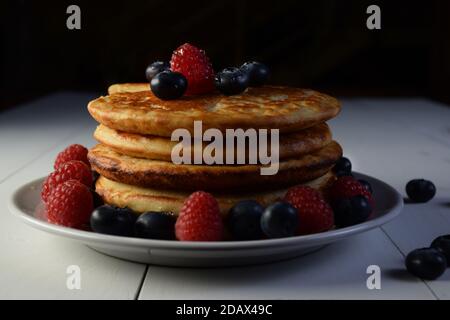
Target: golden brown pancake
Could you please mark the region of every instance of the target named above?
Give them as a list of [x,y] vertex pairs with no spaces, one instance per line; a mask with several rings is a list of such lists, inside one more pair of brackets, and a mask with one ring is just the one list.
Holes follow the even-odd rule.
[[261,165],[177,165],[170,162],[136,158],[120,154],[106,146],[99,144],[89,151],[88,157],[93,169],[109,179],[127,184],[149,188],[177,190],[201,190],[212,191],[251,190],[271,190],[291,186],[320,177],[328,171],[342,155],[342,149],[337,142],[333,141],[325,147],[313,153],[289,160],[280,161],[278,174],[272,175],[260,175]]
[[[141,213],[149,211],[178,213],[185,199],[189,196],[190,192],[168,191],[144,188],[137,187],[113,181],[101,176],[97,181],[96,186],[96,191],[104,200],[108,204],[120,207],[127,207],[136,212]],[[219,204],[222,214],[226,215],[231,207],[238,202],[242,200],[256,200],[264,206],[270,205],[272,203],[281,199],[288,190],[282,189],[269,192],[257,193],[223,194],[213,193]],[[322,192],[330,186],[336,178],[331,171],[316,179],[303,184],[314,188]]]
[[148,83],[124,83],[120,84],[115,84],[111,85],[108,89],[108,94],[118,93],[123,92],[133,92],[146,91],[150,90],[150,84]]
[[266,86],[257,88],[249,88],[241,94],[232,96],[225,96],[219,93],[213,93],[205,95],[187,96],[174,100],[162,100],[153,95],[150,90],[135,92],[119,92],[91,101],[88,106],[89,113],[99,122],[110,128],[126,132],[170,137],[173,131],[180,128],[188,129],[193,135],[194,120],[202,120],[203,130],[215,128],[223,132],[227,129],[241,128],[245,130],[250,128],[259,129],[279,129],[281,133],[293,132],[316,125],[336,116],[340,110],[340,104],[335,98],[312,90],[287,87]]
[[[178,142],[162,137],[129,133],[112,129],[100,124],[94,134],[95,139],[117,152],[125,155],[156,160],[171,161],[171,153],[172,149]],[[279,137],[279,159],[285,159],[292,158],[313,152],[320,149],[331,142],[331,132],[327,124],[323,123],[315,126],[298,132],[285,134]],[[233,154],[237,155],[236,148]],[[224,157],[226,154],[226,150],[224,150]]]

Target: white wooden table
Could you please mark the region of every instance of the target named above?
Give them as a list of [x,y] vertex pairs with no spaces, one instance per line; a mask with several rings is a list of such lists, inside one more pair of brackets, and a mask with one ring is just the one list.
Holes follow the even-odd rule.
[[[437,281],[421,281],[404,272],[404,255],[414,248],[426,246],[437,236],[450,233],[450,108],[425,99],[343,99],[343,113],[331,123],[335,138],[343,145],[345,154],[353,161],[354,169],[382,179],[403,192],[405,184],[412,178],[425,177],[437,185],[438,195],[428,204],[407,204],[400,217],[386,226],[327,247],[319,252],[293,260],[253,267],[218,269],[188,269],[148,266],[124,261],[99,254],[82,245],[35,230],[23,224],[7,211],[7,197],[14,188],[28,181],[45,175],[52,170],[52,163],[57,153],[70,143],[80,143],[89,146],[93,145],[92,133],[96,124],[86,112],[86,103],[96,95],[66,92],[51,95],[0,114],[0,269],[0,298],[85,299],[341,299],[450,299],[450,269]],[[377,264],[381,269],[381,290],[369,290],[366,286],[366,267]],[[68,290],[66,268],[71,265],[80,265],[82,275],[81,290]]]

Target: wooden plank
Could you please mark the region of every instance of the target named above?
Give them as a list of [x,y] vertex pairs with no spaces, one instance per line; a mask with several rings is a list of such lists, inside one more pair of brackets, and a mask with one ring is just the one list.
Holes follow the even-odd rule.
[[[398,108],[391,104],[380,104],[373,102],[376,106],[367,106],[359,100],[348,100],[343,103],[344,107],[341,114],[330,122],[334,138],[343,146],[344,154],[351,158],[354,169],[374,176],[387,182],[403,192],[405,185],[410,179],[424,177],[434,181],[438,189],[438,196],[448,195],[450,190],[450,182],[448,178],[443,172],[447,172],[450,161],[450,147],[435,138],[438,134],[425,134],[423,129],[419,129],[423,123],[432,128],[430,124],[440,118],[443,126],[447,115],[442,111],[448,111],[441,107],[437,107],[430,104],[423,107],[428,111],[424,114],[412,110],[421,110],[417,105],[408,113],[399,113],[392,111]],[[404,103],[400,101],[398,109],[403,105],[415,105],[412,103]],[[435,128],[440,128],[437,123]]]
[[65,92],[65,93],[54,94],[3,112],[0,117],[0,145],[3,151],[0,160],[0,182],[16,171],[32,161],[39,156],[57,145],[62,141],[84,130],[87,125],[93,125],[94,121],[90,118],[86,108],[87,104],[94,96],[93,94],[85,94]]
[[[370,113],[377,117],[381,121],[388,121],[395,122],[401,128],[406,125],[409,129],[433,138],[438,142],[450,147],[450,106],[438,102],[423,98],[399,99],[380,99],[382,98],[371,99],[365,98],[354,101],[362,108],[358,108]],[[376,112],[382,107],[383,112]]]
[[[403,268],[403,258],[390,241],[379,228],[329,246],[315,253],[292,260],[258,266],[233,268],[204,269],[182,268],[170,268],[150,266],[139,299],[327,299],[435,299],[424,283],[408,275]],[[369,290],[366,285],[367,275],[366,270],[369,265],[378,265],[381,269],[381,290]]]
[[[411,251],[418,248],[428,247],[435,238],[441,235],[450,234],[450,210],[449,199],[438,198],[427,204],[406,204],[405,208],[399,218],[384,226],[383,228],[405,257]],[[450,299],[450,273],[448,270],[443,276],[433,281],[426,281],[427,284],[439,299]]]
[[[441,104],[421,99],[402,100],[382,99],[372,100],[362,99],[347,101],[344,105],[344,110],[341,116],[332,122],[335,135],[339,141],[343,141],[344,151],[352,159],[355,169],[375,176],[391,184],[406,196],[404,188],[407,182],[414,178],[425,178],[435,182],[437,189],[437,196],[432,202],[425,204],[407,204],[401,215],[383,228],[404,256],[415,248],[428,246],[435,237],[450,233],[450,180],[448,175],[450,160],[450,110]],[[427,284],[439,299],[450,299],[450,272],[446,272],[441,278],[435,281],[428,281]]]

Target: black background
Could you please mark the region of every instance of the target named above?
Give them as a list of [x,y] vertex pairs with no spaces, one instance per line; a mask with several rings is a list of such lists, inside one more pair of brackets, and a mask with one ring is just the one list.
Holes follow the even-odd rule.
[[[242,0],[222,1],[129,1],[2,1],[1,5],[0,108],[12,106],[22,101],[58,90],[88,90],[105,92],[107,85],[118,82],[145,81],[144,71],[147,64],[157,59],[169,60],[172,51],[181,44],[189,42],[206,50],[216,70],[255,59],[268,63],[272,71],[272,83],[312,87],[336,95],[416,96],[421,95],[444,101],[450,101],[448,86],[450,75],[450,1],[349,1],[327,0],[301,1],[297,0],[259,1]],[[380,5],[382,14],[382,30],[367,30],[366,25],[366,7],[371,4]],[[81,30],[67,30],[66,25],[66,9],[72,3],[81,7]]]

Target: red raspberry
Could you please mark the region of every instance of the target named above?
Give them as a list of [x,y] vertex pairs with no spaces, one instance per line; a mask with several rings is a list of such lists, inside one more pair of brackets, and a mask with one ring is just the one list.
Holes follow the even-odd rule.
[[93,210],[93,201],[92,194],[88,187],[75,180],[69,180],[56,186],[50,195],[46,206],[47,212],[47,218],[50,223],[52,223],[69,227],[82,228],[89,223],[90,217]]
[[93,182],[92,179],[92,173],[88,166],[84,163],[80,161],[74,160],[65,163],[48,176],[43,185],[41,193],[41,196],[44,202],[46,202],[52,190],[58,185],[66,181],[71,180],[76,180],[88,187],[91,187]]
[[207,93],[214,90],[214,71],[208,57],[205,52],[188,43],[186,43],[179,47],[173,52],[170,63],[172,71],[180,72],[185,76],[188,82],[188,86],[186,92],[187,95],[193,95]]
[[181,209],[175,226],[176,236],[178,240],[185,241],[219,241],[223,239],[223,222],[221,217],[218,203],[214,197],[210,194],[202,191],[198,191],[190,195],[185,201]]
[[299,220],[299,226],[298,233],[301,235],[323,232],[332,228],[334,224],[334,217],[332,209],[319,192],[311,187],[301,186],[297,186],[288,190],[287,193],[283,199],[297,209]]
[[68,147],[58,154],[54,164],[54,169],[56,169],[66,162],[73,160],[78,160],[84,162],[86,165],[90,166],[90,164],[87,157],[88,151],[84,146],[77,144],[73,144]]
[[365,196],[369,201],[373,208],[374,202],[371,193],[361,184],[357,180],[350,176],[344,176],[337,179],[334,183],[329,191],[329,194],[331,201],[335,201],[335,200],[344,198],[348,198],[359,195]]

